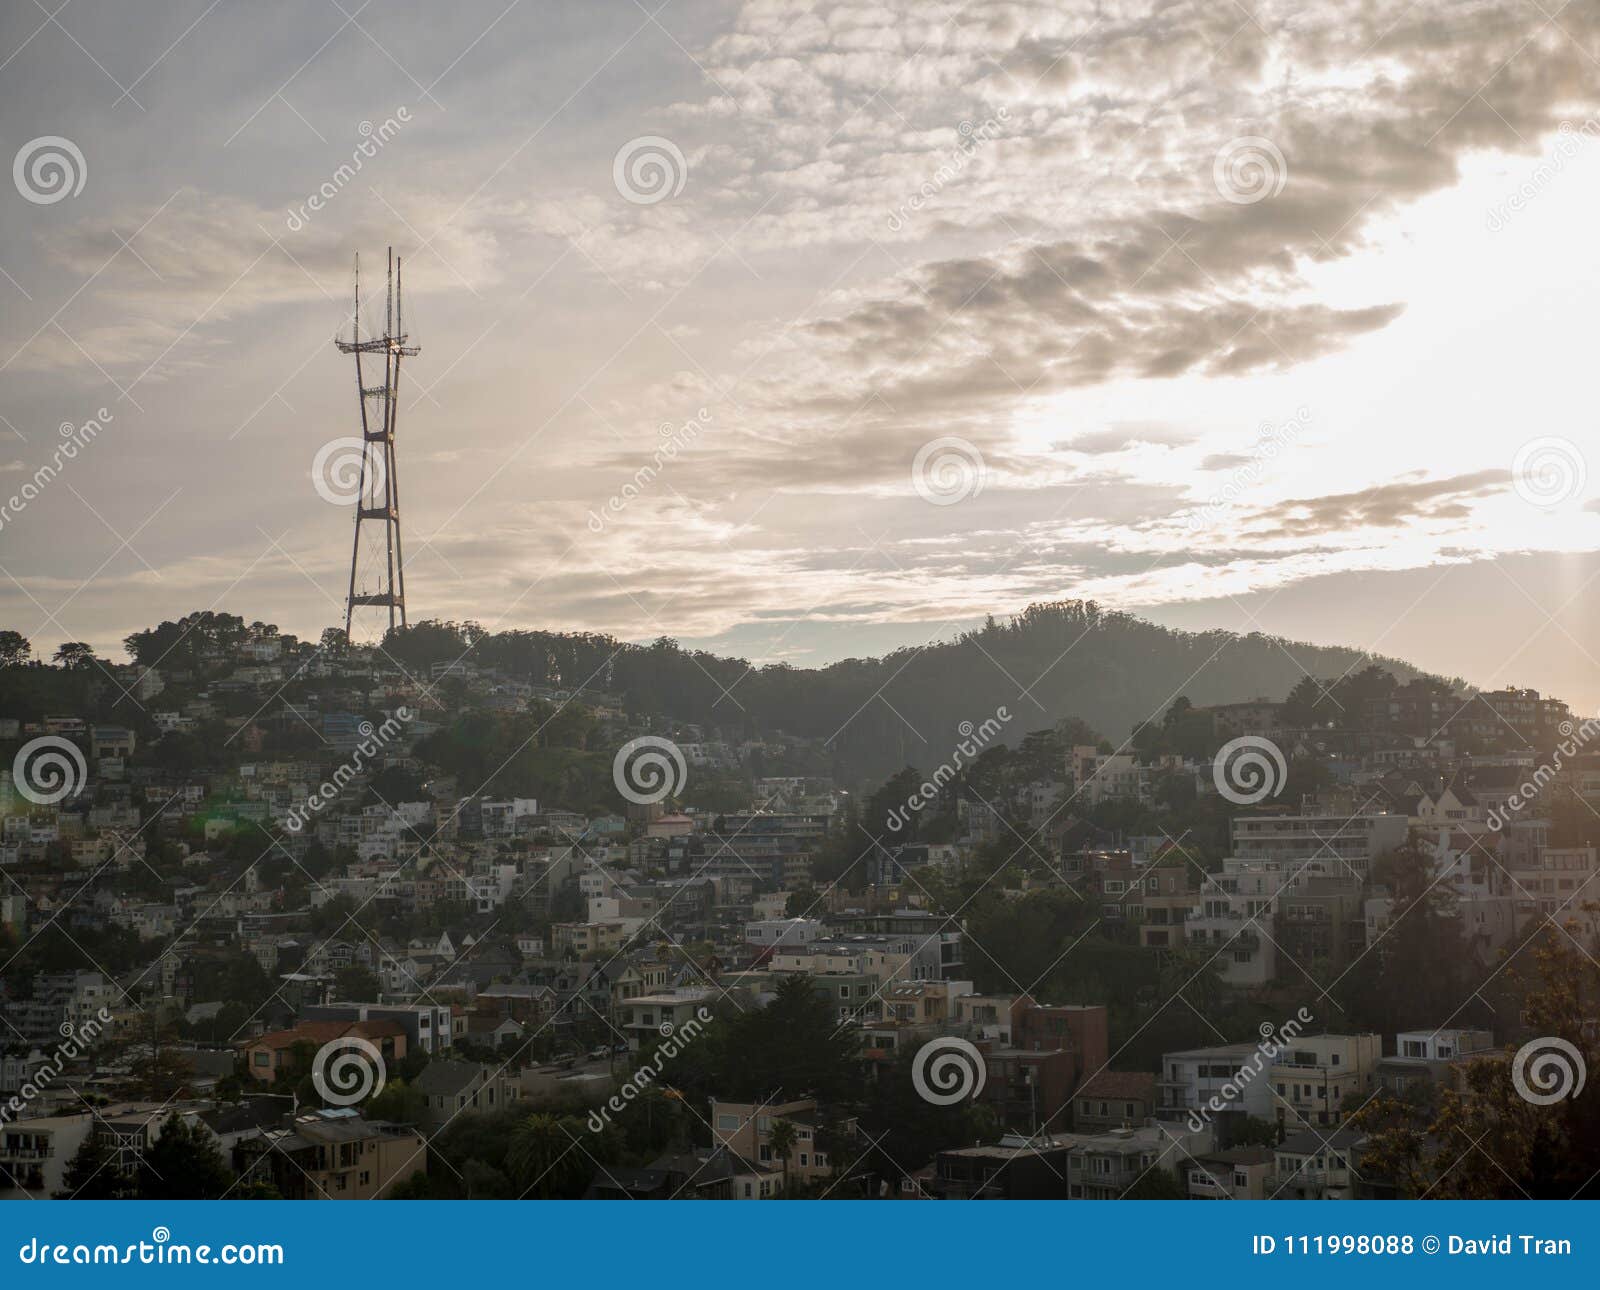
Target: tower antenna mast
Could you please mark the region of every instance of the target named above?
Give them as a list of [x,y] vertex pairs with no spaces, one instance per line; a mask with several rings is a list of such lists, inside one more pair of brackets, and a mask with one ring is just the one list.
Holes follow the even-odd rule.
[[[355,610],[360,607],[388,608],[388,629],[407,626],[396,450],[396,436],[401,358],[418,355],[421,347],[410,345],[402,327],[402,265],[389,248],[386,288],[384,334],[363,340],[361,336],[359,254],[355,264],[354,311],[350,341],[336,340],[338,350],[355,358],[362,442],[346,615],[346,640],[351,639]],[[376,523],[383,525],[383,550],[362,555],[363,526]],[[382,383],[367,386],[363,372],[363,355],[382,356]]]

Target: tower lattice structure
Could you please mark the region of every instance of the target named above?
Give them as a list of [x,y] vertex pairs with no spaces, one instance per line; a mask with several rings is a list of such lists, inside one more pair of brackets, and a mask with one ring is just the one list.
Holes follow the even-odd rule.
[[[401,261],[389,249],[383,335],[362,339],[359,255],[355,267],[355,298],[350,339],[334,342],[341,353],[354,355],[359,399],[362,447],[346,616],[346,637],[350,640],[357,607],[388,608],[388,627],[407,626],[396,448],[401,358],[419,354],[420,346],[408,345],[402,319]],[[367,356],[373,376],[382,361],[382,383],[368,385],[362,357]],[[381,542],[372,526],[382,527]],[[368,545],[363,547],[364,527]]]

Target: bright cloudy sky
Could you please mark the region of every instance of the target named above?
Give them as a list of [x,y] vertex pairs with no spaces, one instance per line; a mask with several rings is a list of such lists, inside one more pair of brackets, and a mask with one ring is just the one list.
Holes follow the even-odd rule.
[[[411,615],[682,640],[755,659],[811,664],[922,641],[1037,600],[1086,596],[1186,627],[1227,627],[1376,649],[1483,685],[1528,684],[1600,708],[1594,399],[1600,146],[1600,13],[1525,0],[1092,4],[837,0],[467,0],[461,3],[48,0],[6,6],[0,28],[0,153],[17,161],[0,195],[0,502],[52,457],[63,425],[110,413],[105,432],[0,527],[0,617],[44,646],[79,637],[118,657],[127,630],[211,605],[309,635],[341,619],[352,510],[323,500],[310,473],[319,448],[357,429],[353,370],[330,342],[347,315],[352,257],[406,256],[408,329],[424,349],[407,367],[399,446]],[[620,509],[608,505],[666,440],[688,445]]]

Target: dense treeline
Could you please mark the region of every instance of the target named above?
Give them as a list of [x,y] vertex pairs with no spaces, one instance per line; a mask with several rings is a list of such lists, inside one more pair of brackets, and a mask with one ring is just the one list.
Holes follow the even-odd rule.
[[[486,635],[474,624],[423,623],[387,639],[384,648],[408,666],[425,667],[470,650],[470,659],[511,672],[535,684],[603,690],[623,696],[630,710],[760,736],[780,732],[828,741],[840,778],[880,780],[906,764],[935,763],[945,758],[962,721],[981,722],[1004,705],[1015,719],[1002,737],[1009,741],[1070,716],[1119,739],[1134,726],[1165,710],[1180,691],[1198,705],[1286,694],[1307,674],[1337,676],[1371,659],[1357,650],[1292,643],[1257,633],[1179,632],[1081,600],[1033,605],[1004,623],[993,620],[950,641],[895,651],[879,659],[848,659],[820,669],[798,669],[783,663],[754,667],[744,660],[684,649],[670,638],[634,646],[603,635],[518,631]],[[1420,674],[1402,662],[1378,659],[1402,681]]]
[[[1176,631],[1081,600],[1032,605],[1020,614],[938,643],[898,650],[878,659],[848,659],[816,670],[750,662],[685,648],[669,638],[634,645],[606,635],[518,630],[490,634],[477,624],[429,621],[391,632],[382,643],[385,656],[417,677],[427,677],[434,664],[462,659],[511,674],[534,685],[615,693],[636,716],[694,723],[750,738],[786,733],[826,742],[831,771],[845,781],[881,780],[905,765],[936,764],[947,756],[962,722],[982,723],[1004,706],[1012,717],[1000,738],[1007,742],[1071,716],[1119,741],[1129,730],[1167,709],[1180,691],[1196,705],[1286,695],[1307,677],[1359,673],[1371,657],[1350,649],[1283,642],[1269,635]],[[207,673],[249,640],[280,635],[275,626],[208,611],[132,634],[123,644],[140,666],[187,666]],[[6,685],[38,690],[24,713],[54,698],[60,684],[82,685],[103,676],[105,665],[85,652],[59,668],[8,666]],[[343,632],[330,628],[316,644],[281,635],[286,651],[344,653]],[[1402,682],[1419,674],[1402,662],[1376,659]],[[26,658],[13,644],[10,662]]]

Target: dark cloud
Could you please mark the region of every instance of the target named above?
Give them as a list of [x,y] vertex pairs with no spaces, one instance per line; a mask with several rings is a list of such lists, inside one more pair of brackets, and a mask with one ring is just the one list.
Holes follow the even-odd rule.
[[1298,536],[1373,528],[1396,528],[1419,520],[1465,519],[1472,513],[1465,502],[1501,491],[1511,478],[1509,470],[1486,470],[1442,479],[1401,482],[1313,499],[1300,499],[1283,502],[1258,513],[1264,523],[1253,531],[1273,536]]

